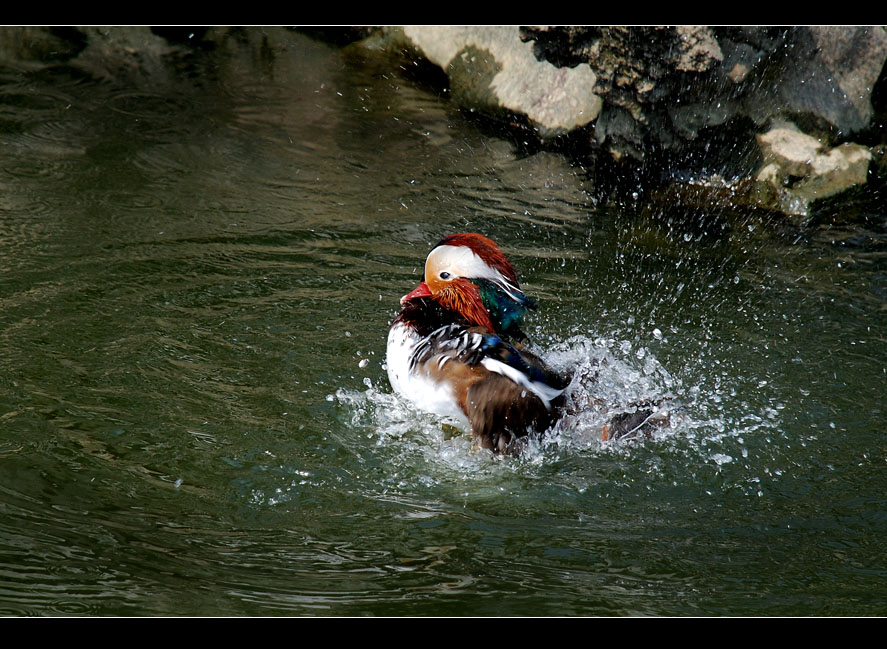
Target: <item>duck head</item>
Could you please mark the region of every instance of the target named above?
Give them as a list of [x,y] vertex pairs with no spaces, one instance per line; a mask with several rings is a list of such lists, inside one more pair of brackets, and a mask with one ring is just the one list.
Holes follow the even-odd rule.
[[416,289],[401,299],[401,304],[420,298],[431,298],[444,307],[458,313],[468,322],[485,328],[492,332],[523,338],[519,328],[526,310],[535,308],[535,303],[521,291],[515,271],[497,244],[485,236],[474,233],[460,233],[447,236],[433,248],[426,259],[424,279]]

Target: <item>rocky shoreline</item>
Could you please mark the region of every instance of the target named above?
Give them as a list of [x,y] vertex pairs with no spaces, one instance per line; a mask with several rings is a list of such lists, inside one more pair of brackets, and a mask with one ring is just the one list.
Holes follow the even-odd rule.
[[423,59],[439,67],[447,75],[452,101],[467,110],[520,125],[543,145],[569,137],[580,156],[596,156],[595,165],[615,167],[617,175],[639,179],[640,186],[661,189],[663,182],[674,192],[690,191],[698,198],[700,188],[709,187],[720,202],[726,189],[733,204],[783,214],[797,225],[804,225],[818,203],[887,176],[884,121],[887,114],[887,30],[883,27],[390,27],[380,28],[353,45]]
[[[860,191],[878,194],[887,182],[887,28],[883,27],[404,27],[316,28],[302,30],[364,56],[389,56],[391,66],[430,71],[454,105],[496,126],[524,147],[558,149],[590,172],[605,191],[667,195],[679,203],[758,210],[779,216],[794,227],[806,227],[819,206]],[[58,64],[73,65],[96,77],[163,78],[167,59],[191,48],[224,47],[227,39],[256,41],[256,48],[273,42],[276,28],[171,28],[26,27],[0,29],[0,61],[28,71]]]

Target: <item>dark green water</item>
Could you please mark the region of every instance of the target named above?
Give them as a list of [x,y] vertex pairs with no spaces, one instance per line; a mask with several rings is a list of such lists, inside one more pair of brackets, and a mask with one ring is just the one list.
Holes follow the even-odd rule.
[[[250,44],[195,55],[159,75],[127,84],[98,80],[64,67],[36,72],[0,67],[0,615],[884,615],[887,611],[887,347],[887,254],[875,245],[838,249],[826,230],[797,246],[778,238],[752,218],[717,239],[665,231],[639,206],[603,206],[591,200],[591,180],[551,153],[520,157],[510,143],[483,134],[436,96],[373,64],[294,34],[280,34],[260,55]],[[383,364],[386,332],[401,295],[414,287],[430,245],[451,231],[483,231],[501,244],[541,308],[527,331],[554,362],[587,366],[599,379],[574,391],[586,407],[520,460],[497,460],[391,396]],[[601,443],[595,427],[634,398],[670,396],[683,406],[672,427],[639,444]]]

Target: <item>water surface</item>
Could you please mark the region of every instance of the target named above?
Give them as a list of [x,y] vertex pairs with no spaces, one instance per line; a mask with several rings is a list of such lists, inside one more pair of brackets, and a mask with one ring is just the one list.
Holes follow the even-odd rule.
[[[593,198],[593,178],[552,153],[522,154],[514,144],[481,130],[433,92],[397,75],[389,65],[354,58],[298,34],[278,33],[265,49],[251,41],[170,61],[166,74],[109,82],[64,66],[38,71],[0,68],[0,332],[0,613],[16,615],[883,615],[887,610],[885,423],[887,256],[877,242],[855,243],[824,228],[800,244],[780,237],[753,215],[708,234],[669,228],[649,204],[605,204]],[[482,231],[500,243],[540,306],[527,331],[550,360],[597,376],[575,391],[580,411],[519,459],[498,460],[389,393],[383,343],[400,296],[415,287],[428,248],[448,232]],[[640,444],[602,443],[597,426],[634,400],[665,397],[678,405],[673,425]]]

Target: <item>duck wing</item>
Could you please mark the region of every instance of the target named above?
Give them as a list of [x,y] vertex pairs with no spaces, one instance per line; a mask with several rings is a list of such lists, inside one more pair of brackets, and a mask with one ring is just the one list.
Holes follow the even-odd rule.
[[452,324],[438,328],[417,344],[410,360],[411,370],[422,365],[440,376],[443,381],[460,387],[455,390],[457,402],[483,446],[500,453],[514,449],[513,440],[535,432],[542,432],[553,425],[560,415],[564,391],[568,382],[547,368],[539,358],[528,352],[517,349],[497,335],[458,324]]

